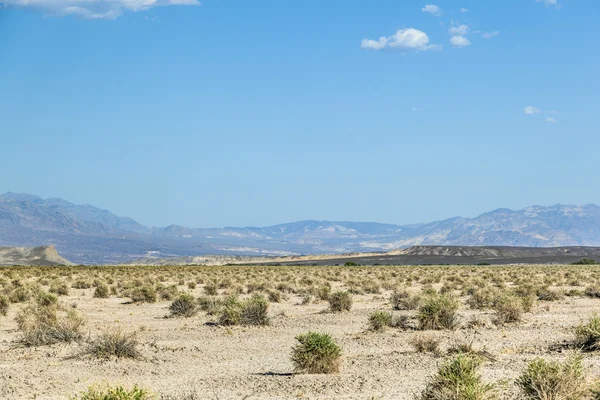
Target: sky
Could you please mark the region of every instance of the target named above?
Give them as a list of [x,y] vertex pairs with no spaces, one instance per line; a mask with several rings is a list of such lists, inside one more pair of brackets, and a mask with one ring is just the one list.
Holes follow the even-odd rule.
[[433,2],[388,0],[291,0],[287,1],[167,0],[0,0],[0,192],[24,192],[98,206],[154,227],[176,224],[194,227],[261,226],[307,219],[382,222],[404,224],[425,222],[457,216],[471,217],[501,207],[518,209],[533,205],[600,203],[600,115],[600,2],[596,0],[437,0]]

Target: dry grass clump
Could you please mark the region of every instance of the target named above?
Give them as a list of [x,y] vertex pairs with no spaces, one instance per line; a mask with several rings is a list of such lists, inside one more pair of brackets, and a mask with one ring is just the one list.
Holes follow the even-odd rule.
[[107,359],[111,357],[138,359],[142,357],[137,347],[139,343],[134,333],[127,334],[119,330],[115,330],[117,331],[104,333],[89,343],[84,353],[97,358]]
[[518,322],[521,321],[524,308],[522,299],[516,296],[508,294],[506,294],[496,299],[493,308],[496,312],[496,314],[494,322],[499,325]]
[[192,295],[185,293],[176,298],[169,307],[170,312],[170,316],[175,317],[191,317],[197,313],[196,299]]
[[458,324],[458,318],[457,311],[460,303],[453,297],[449,295],[439,294],[431,294],[422,299],[422,303],[418,311],[418,315],[419,329],[423,330],[434,329],[432,330],[449,329],[454,329]]
[[292,348],[291,358],[296,372],[300,372],[312,374],[325,374],[338,373],[340,369],[342,350],[340,346],[334,341],[330,335],[313,332],[310,332],[296,336],[296,340],[300,343]]
[[433,336],[423,336],[419,335],[414,337],[409,340],[409,343],[417,353],[432,353],[438,355],[440,354],[440,347],[441,340]]
[[587,323],[583,323],[578,326],[574,329],[575,334],[577,343],[583,350],[588,351],[596,351],[600,349],[600,316],[594,315],[589,319]]
[[157,292],[155,288],[146,284],[145,286],[133,288],[127,295],[134,303],[155,303],[157,300]]
[[535,360],[528,365],[526,369],[517,380],[516,383],[525,399],[530,400],[581,400],[585,398],[588,393],[585,374],[581,355],[573,354],[563,363],[556,361],[548,362],[543,359],[539,359]]
[[73,400],[153,400],[157,398],[149,391],[135,386],[131,389],[126,389],[122,386],[114,387],[101,388],[97,386],[91,386],[88,390],[73,398]]
[[16,319],[18,326],[21,331],[21,335],[18,341],[27,346],[36,346],[53,344],[61,342],[69,343],[75,341],[79,341],[83,336],[81,329],[84,323],[84,319],[74,309],[65,309],[59,306],[56,297],[50,294],[44,293],[39,293],[35,301],[25,307],[17,314]]
[[330,295],[328,299],[329,305],[329,310],[332,312],[337,312],[350,311],[352,304],[352,295],[348,292],[343,291],[339,291]]
[[420,301],[420,297],[416,295],[412,295],[405,291],[394,291],[391,296],[390,299],[393,308],[397,310],[414,310],[418,308]]
[[446,361],[439,369],[436,375],[433,376],[424,391],[415,399],[420,400],[491,400],[497,398],[494,385],[483,383],[481,377],[477,372],[482,362],[480,358],[467,354],[459,354],[454,357]]

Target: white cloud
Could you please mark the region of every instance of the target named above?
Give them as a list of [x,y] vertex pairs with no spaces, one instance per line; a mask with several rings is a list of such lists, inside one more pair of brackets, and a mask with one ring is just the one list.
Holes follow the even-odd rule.
[[32,9],[43,12],[48,15],[57,16],[76,15],[84,18],[93,19],[113,19],[118,17],[127,11],[142,11],[158,6],[181,5],[200,5],[201,3],[197,0],[90,0],[2,0],[2,4],[9,7],[19,7]]
[[529,105],[524,108],[524,113],[527,115],[531,115],[536,114],[541,112],[541,110],[533,106]]
[[551,123],[555,123],[558,121],[555,118],[549,117],[545,119],[546,122]]
[[450,38],[450,44],[455,47],[460,48],[469,46],[471,43],[469,39],[463,36],[454,36]]
[[535,0],[537,4],[538,3],[542,3],[546,5],[547,6],[557,6],[558,4],[558,0]]
[[467,34],[469,31],[469,27],[466,25],[463,24],[459,25],[453,26],[449,28],[449,33],[453,35],[463,36]]
[[381,37],[377,40],[369,39],[363,39],[360,47],[365,49],[380,50],[386,48],[396,48],[409,50],[422,51],[430,50],[437,51],[442,49],[441,45],[430,44],[429,36],[425,32],[412,28],[407,28],[399,30],[391,36],[387,37]]
[[469,9],[465,8],[460,8],[460,13],[465,13],[469,12]]
[[493,37],[498,35],[499,33],[499,31],[495,31],[491,32],[486,32],[482,33],[482,37],[485,39],[489,39]]
[[440,7],[436,5],[431,4],[427,4],[420,10],[423,12],[431,13],[432,14],[438,16],[442,15],[442,11]]

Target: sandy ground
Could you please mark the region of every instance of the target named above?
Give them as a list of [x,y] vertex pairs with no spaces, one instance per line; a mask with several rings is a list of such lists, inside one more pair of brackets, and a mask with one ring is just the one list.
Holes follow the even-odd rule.
[[[299,297],[291,296],[286,302],[271,305],[272,326],[266,327],[220,327],[209,324],[215,319],[202,311],[192,318],[166,318],[169,302],[137,305],[124,303],[126,298],[93,299],[91,289],[73,290],[70,296],[60,298],[64,304],[74,304],[87,318],[86,328],[92,337],[108,329],[136,330],[142,345],[143,360],[101,360],[72,357],[82,349],[78,344],[26,348],[14,346],[18,333],[14,317],[19,307],[12,306],[7,317],[0,316],[0,399],[66,399],[84,390],[93,383],[123,384],[129,386],[137,384],[159,393],[179,393],[183,390],[194,389],[205,399],[411,399],[424,388],[427,380],[436,370],[444,358],[428,354],[416,354],[409,343],[410,338],[424,333],[390,328],[381,334],[367,331],[368,314],[377,309],[391,310],[387,294],[354,296],[353,311],[341,314],[324,313],[326,302],[301,306]],[[504,398],[514,398],[516,391],[513,382],[529,361],[539,356],[549,359],[564,359],[565,352],[550,351],[548,346],[572,339],[571,328],[595,312],[600,311],[600,300],[576,297],[553,302],[539,302],[533,313],[525,314],[524,321],[514,326],[500,328],[491,326],[473,331],[433,331],[425,333],[443,338],[443,349],[458,339],[475,336],[477,344],[497,356],[498,361],[484,364],[482,372],[485,381],[498,383]],[[294,375],[289,353],[296,335],[310,330],[331,334],[343,348],[344,354],[341,373],[336,375]],[[593,376],[600,372],[600,355],[586,354],[585,362]],[[491,320],[492,312],[476,312],[462,308],[460,312],[465,321],[474,313]],[[202,290],[198,288],[190,292],[200,296]]]

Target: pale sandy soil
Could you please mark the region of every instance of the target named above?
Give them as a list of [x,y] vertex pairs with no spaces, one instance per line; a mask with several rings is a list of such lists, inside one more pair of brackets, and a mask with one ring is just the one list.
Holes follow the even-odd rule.
[[[341,314],[324,313],[327,303],[299,305],[300,299],[294,295],[282,303],[271,305],[272,326],[266,327],[239,327],[227,328],[206,324],[215,320],[202,311],[192,318],[166,318],[169,302],[137,305],[124,303],[126,298],[93,299],[91,289],[72,290],[70,296],[60,298],[64,304],[74,304],[87,318],[86,328],[92,337],[108,329],[137,330],[142,344],[143,360],[102,360],[73,358],[81,349],[81,345],[61,345],[26,348],[14,346],[19,333],[14,318],[19,306],[12,305],[7,317],[0,316],[0,399],[66,399],[82,391],[92,384],[105,382],[130,386],[137,384],[159,393],[178,393],[186,389],[194,389],[206,399],[399,399],[411,399],[424,388],[427,380],[436,370],[444,358],[426,354],[416,354],[408,342],[410,338],[423,333],[390,328],[381,334],[367,331],[368,314],[377,309],[391,310],[387,294],[354,296],[353,311]],[[533,313],[525,314],[524,321],[514,326],[480,328],[475,335],[477,344],[497,356],[498,361],[483,365],[482,372],[485,381],[499,383],[504,399],[514,398],[516,391],[513,382],[529,361],[540,355],[548,359],[564,359],[565,352],[549,351],[549,346],[573,339],[571,328],[595,312],[600,311],[600,301],[581,297],[568,298],[553,302],[539,302]],[[295,375],[289,354],[296,335],[311,330],[330,333],[344,349],[342,372],[336,375]],[[458,338],[470,337],[472,331],[462,330],[458,332],[432,331],[427,333],[443,338],[443,349]],[[587,354],[584,361],[592,376],[600,374],[600,355]],[[473,314],[478,314],[489,320],[494,313],[468,310],[463,307],[460,312],[465,321]],[[191,293],[200,295],[203,290],[199,287]]]

